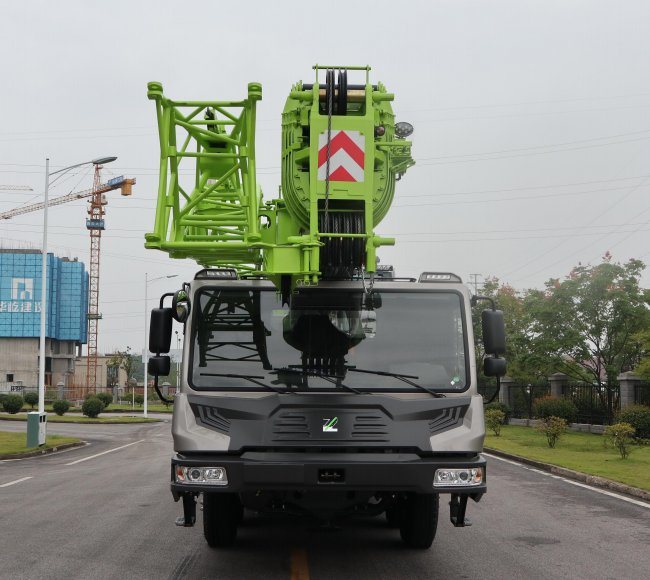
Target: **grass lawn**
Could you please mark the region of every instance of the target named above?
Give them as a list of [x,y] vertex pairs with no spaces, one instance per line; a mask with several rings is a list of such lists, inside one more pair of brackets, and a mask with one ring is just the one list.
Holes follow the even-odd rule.
[[566,432],[560,439],[553,450],[548,447],[545,435],[530,427],[504,425],[499,438],[490,432],[485,441],[485,447],[498,450],[581,472],[609,479],[650,491],[650,445],[633,446],[629,458],[624,461],[613,447],[605,447],[603,435],[573,432]]
[[[112,411],[124,411],[143,412],[143,405],[137,405],[134,407],[129,404],[111,404],[109,407],[104,413],[109,413]],[[156,404],[148,403],[148,412],[163,413],[173,413],[173,405],[170,404],[168,408],[165,405],[157,403]]]
[[[0,431],[0,455],[17,454],[32,451],[37,448],[28,448],[26,445],[26,433],[22,433],[4,432]],[[47,444],[39,449],[47,449],[59,446],[66,443],[72,443],[81,441],[76,438],[52,435],[47,436]]]
[[[122,416],[100,416],[96,418],[91,418],[83,416],[66,415],[60,416],[54,414],[48,413],[48,423],[135,423],[156,422],[161,421],[158,419]],[[0,413],[0,419],[5,420],[26,421],[27,415],[23,413],[14,414]]]
[[[103,411],[103,413],[108,413],[115,411],[142,412],[144,407],[141,405],[137,405],[134,407],[129,404],[111,404],[107,410]],[[158,403],[152,404],[148,404],[148,412],[163,413],[173,413],[173,405],[166,406]],[[45,412],[52,413],[54,412],[51,404],[45,404]],[[26,412],[38,409],[37,408],[33,409],[28,405],[24,405],[21,412]],[[73,407],[70,408],[69,412],[81,412],[81,407]]]

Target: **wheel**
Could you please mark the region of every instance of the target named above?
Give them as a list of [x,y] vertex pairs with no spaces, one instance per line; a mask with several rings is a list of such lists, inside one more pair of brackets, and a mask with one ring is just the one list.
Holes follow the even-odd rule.
[[386,510],[385,515],[387,522],[388,526],[392,528],[399,528],[400,526],[401,515],[400,506],[394,505]]
[[439,496],[436,494],[412,494],[404,501],[401,520],[399,525],[401,538],[409,547],[422,549],[426,549],[430,547],[434,539],[437,527],[439,508]]
[[207,542],[210,547],[222,547],[231,546],[235,540],[238,526],[242,518],[242,506],[237,494],[229,493],[203,493],[203,520],[204,536]]

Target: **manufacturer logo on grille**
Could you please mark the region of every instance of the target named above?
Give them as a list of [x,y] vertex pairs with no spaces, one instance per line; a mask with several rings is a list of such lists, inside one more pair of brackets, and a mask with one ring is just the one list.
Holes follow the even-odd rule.
[[322,432],[338,432],[336,426],[338,422],[338,417],[331,418],[322,418],[323,423]]

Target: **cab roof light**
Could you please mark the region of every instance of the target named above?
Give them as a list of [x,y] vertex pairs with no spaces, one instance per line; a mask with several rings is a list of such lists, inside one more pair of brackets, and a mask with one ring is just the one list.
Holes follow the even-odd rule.
[[235,269],[230,268],[226,269],[204,269],[198,272],[195,276],[196,280],[214,279],[229,280],[234,280],[238,279],[237,273]]
[[462,279],[457,275],[452,273],[446,272],[424,272],[420,275],[419,282],[422,283],[443,283],[447,282],[458,283],[462,283]]

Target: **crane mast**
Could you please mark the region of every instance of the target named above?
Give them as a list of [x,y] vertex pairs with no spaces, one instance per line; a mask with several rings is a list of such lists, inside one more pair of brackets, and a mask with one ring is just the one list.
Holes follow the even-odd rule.
[[90,236],[89,292],[88,315],[88,335],[86,377],[86,387],[96,386],[98,353],[97,354],[98,322],[102,317],[99,311],[99,290],[100,268],[101,233],[105,226],[104,215],[105,196],[99,191],[100,181],[100,166],[96,164],[94,173],[93,186],[93,191],[90,201],[86,223]]

